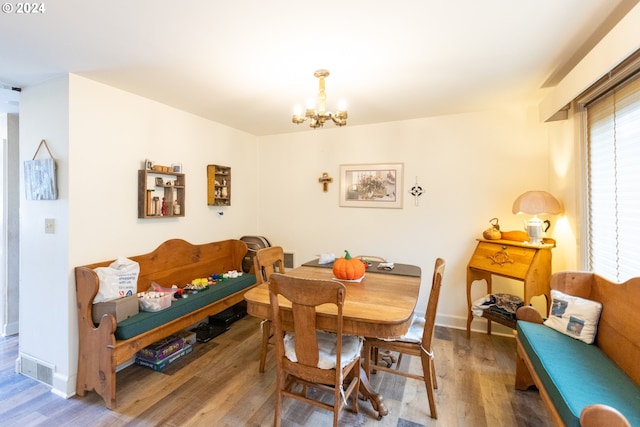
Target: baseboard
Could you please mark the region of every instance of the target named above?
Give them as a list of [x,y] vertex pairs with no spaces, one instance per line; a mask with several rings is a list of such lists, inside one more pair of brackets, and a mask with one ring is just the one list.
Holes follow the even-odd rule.
[[4,325],[2,332],[1,331],[2,336],[8,336],[15,335],[19,333],[19,322],[12,322]]
[[56,395],[68,399],[76,394],[76,374],[70,377],[66,375],[62,375],[58,373],[54,373],[53,382],[53,386],[51,392]]
[[[447,315],[436,315],[436,325],[439,326],[466,331],[466,324],[467,320],[466,317]],[[492,335],[503,336],[514,338],[513,330],[495,322],[492,322]],[[471,332],[486,333],[487,329],[487,319],[480,317],[474,317],[471,326]]]

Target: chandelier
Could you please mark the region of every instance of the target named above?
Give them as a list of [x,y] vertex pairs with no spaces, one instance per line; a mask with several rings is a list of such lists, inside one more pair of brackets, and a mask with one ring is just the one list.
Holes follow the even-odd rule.
[[296,107],[292,120],[293,123],[300,124],[308,119],[311,128],[317,128],[322,127],[327,120],[332,120],[336,126],[343,126],[347,124],[348,115],[346,109],[338,107],[338,111],[334,114],[326,111],[325,103],[326,99],[325,86],[325,78],[329,76],[329,71],[327,70],[321,69],[314,72],[314,76],[319,79],[319,90],[317,104],[317,110],[310,106],[304,111],[304,116],[302,113],[302,108],[299,106]]

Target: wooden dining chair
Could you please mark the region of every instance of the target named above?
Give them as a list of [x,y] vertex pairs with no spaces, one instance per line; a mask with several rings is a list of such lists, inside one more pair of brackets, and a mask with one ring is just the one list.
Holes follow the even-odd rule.
[[[369,378],[373,369],[411,378],[423,380],[426,387],[430,410],[431,418],[437,419],[437,413],[433,389],[437,389],[437,385],[432,344],[435,327],[435,320],[442,280],[446,263],[443,259],[438,258],[435,263],[430,294],[425,316],[415,313],[408,333],[403,337],[395,339],[382,339],[366,338],[364,351],[365,359],[365,370]],[[384,350],[420,357],[422,365],[423,374],[422,376],[398,370],[401,360],[399,359],[395,369],[387,366],[372,365],[371,360],[378,350]]]
[[[254,270],[256,277],[256,283],[259,284],[266,282],[273,272],[285,274],[284,261],[284,252],[282,247],[278,246],[264,248],[257,251],[254,257]],[[259,372],[263,373],[265,370],[266,357],[268,349],[268,344],[271,337],[273,335],[271,321],[266,319],[261,322],[262,336],[262,340],[260,354]]]
[[[332,280],[305,279],[276,273],[271,275],[269,281],[269,292],[273,323],[276,354],[277,377],[276,404],[274,419],[274,426],[280,426],[283,406],[283,397],[293,398],[334,412],[333,425],[337,426],[339,413],[351,398],[353,412],[358,412],[358,393],[362,338],[343,334],[343,306],[347,289],[342,283]],[[323,304],[333,304],[336,308],[336,333],[316,330],[316,307]],[[307,387],[333,393],[332,405],[307,395]],[[282,297],[291,303],[291,310],[284,313],[280,305],[284,301]],[[286,327],[289,331],[285,333],[283,319],[287,321]]]

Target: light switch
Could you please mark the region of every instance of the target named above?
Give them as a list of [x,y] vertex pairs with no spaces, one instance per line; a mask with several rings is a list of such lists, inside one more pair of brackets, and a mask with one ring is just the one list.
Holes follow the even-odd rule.
[[45,218],[45,233],[48,234],[54,234],[55,232],[55,219],[53,218]]

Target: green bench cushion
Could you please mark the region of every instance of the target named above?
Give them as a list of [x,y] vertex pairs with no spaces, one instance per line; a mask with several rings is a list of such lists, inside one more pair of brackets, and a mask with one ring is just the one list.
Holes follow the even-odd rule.
[[596,345],[590,345],[560,333],[544,325],[523,321],[517,321],[518,337],[534,368],[557,411],[567,427],[580,427],[579,417],[583,407],[597,403],[612,406],[621,412],[633,426],[640,426],[640,388],[610,359]]
[[249,274],[244,274],[236,279],[226,279],[207,289],[194,294],[189,295],[188,298],[183,298],[172,301],[171,306],[163,310],[156,312],[141,312],[118,323],[115,334],[116,340],[125,340],[131,338],[160,326],[172,320],[176,319],[205,306],[251,286],[256,283],[255,275]]

